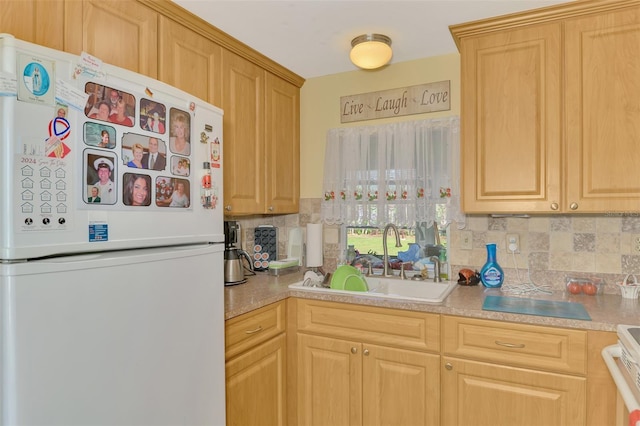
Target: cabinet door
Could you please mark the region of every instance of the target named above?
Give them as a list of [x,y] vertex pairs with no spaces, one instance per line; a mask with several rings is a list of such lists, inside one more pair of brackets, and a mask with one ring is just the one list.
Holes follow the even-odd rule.
[[221,47],[210,40],[185,27],[165,17],[159,17],[159,66],[158,73],[159,79],[181,89],[215,105],[220,106],[222,101],[221,51]]
[[584,425],[586,414],[586,379],[558,374],[537,371],[443,357],[441,370],[442,390],[442,424],[448,425],[503,426],[572,425]]
[[95,56],[104,62],[134,71],[155,78],[157,77],[157,24],[158,14],[147,7],[133,1],[103,0],[84,0],[80,2],[70,2],[67,6],[67,29],[65,36],[65,50],[78,55],[83,51]]
[[240,214],[263,213],[265,204],[264,160],[264,87],[265,71],[247,60],[227,50],[223,50],[222,56],[223,80],[224,138],[224,201],[227,214]]
[[226,407],[227,425],[236,425],[240,426],[265,424],[276,426],[286,424],[286,373],[285,350],[285,335],[282,334],[234,358],[226,363]]
[[367,344],[363,344],[363,415],[363,425],[440,425],[440,400],[439,361],[440,357],[436,355],[378,346]]
[[0,0],[0,32],[11,34],[19,39],[59,50],[64,50],[64,14],[65,0]]
[[361,344],[342,340],[308,335],[298,334],[298,425],[362,425],[362,369]]
[[640,106],[640,5],[627,9],[567,20],[565,25],[566,55],[566,77],[567,157],[566,180],[567,191],[566,206],[567,211],[588,212],[615,212],[630,211],[637,212],[640,198]]
[[299,88],[269,73],[266,73],[265,132],[265,146],[267,182],[266,189],[266,208],[268,213],[297,213],[299,209],[300,164],[299,119]]
[[463,210],[468,213],[493,213],[527,211],[549,212],[560,208],[561,110],[561,26],[557,23],[501,31],[464,39],[461,46],[462,120],[461,137]]

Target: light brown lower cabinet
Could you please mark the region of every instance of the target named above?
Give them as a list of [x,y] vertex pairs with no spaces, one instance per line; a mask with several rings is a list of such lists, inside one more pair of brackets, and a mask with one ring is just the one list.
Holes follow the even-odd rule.
[[300,425],[437,425],[439,420],[439,407],[438,403],[439,383],[438,375],[439,355],[430,354],[326,337],[298,334],[299,363],[298,404]]
[[297,344],[297,381],[296,402],[297,425],[439,425],[440,421],[439,324],[439,316],[434,314],[298,299],[296,312]]
[[442,425],[504,426],[529,425],[558,425],[584,425],[586,412],[586,378],[465,360],[449,357],[443,357],[441,374],[442,386]]
[[287,375],[285,301],[281,301],[228,320],[225,327],[226,365],[226,424],[230,426],[257,426],[261,425],[278,426],[286,425],[287,391]]
[[442,425],[543,426],[614,426],[615,386],[600,355],[602,348],[615,342],[615,332],[590,331],[443,315],[441,319],[442,329],[441,375],[442,389]]
[[287,302],[286,334],[283,301],[227,321],[227,424],[247,426],[278,425],[341,425],[544,426],[615,426],[615,386],[600,355],[602,348],[616,342],[615,332],[570,329],[305,299],[289,298]]
[[286,375],[285,352],[285,335],[283,334],[253,348],[245,353],[226,362],[226,405],[227,425],[247,426],[254,425],[286,425]]

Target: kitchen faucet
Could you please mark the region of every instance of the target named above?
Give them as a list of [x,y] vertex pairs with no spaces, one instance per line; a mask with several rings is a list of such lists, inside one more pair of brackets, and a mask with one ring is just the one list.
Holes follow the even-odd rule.
[[434,282],[441,282],[442,280],[440,276],[440,274],[441,264],[438,256],[431,256],[430,259],[434,264]]
[[383,233],[383,276],[386,277],[392,276],[392,274],[389,274],[389,257],[387,245],[387,234],[389,229],[392,229],[394,231],[396,239],[396,247],[402,247],[400,239],[399,232],[397,228],[394,224],[390,223],[385,226]]

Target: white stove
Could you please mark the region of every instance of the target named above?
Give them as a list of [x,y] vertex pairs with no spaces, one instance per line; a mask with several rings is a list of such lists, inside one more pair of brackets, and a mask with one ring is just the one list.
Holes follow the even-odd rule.
[[[606,347],[602,350],[602,355],[605,362],[617,387],[619,397],[623,400],[628,412],[628,425],[640,426],[640,326],[624,325],[617,325],[618,344]],[[618,413],[619,417],[624,414]]]
[[617,332],[621,349],[621,354],[620,358],[637,390],[640,391],[640,326],[618,325]]

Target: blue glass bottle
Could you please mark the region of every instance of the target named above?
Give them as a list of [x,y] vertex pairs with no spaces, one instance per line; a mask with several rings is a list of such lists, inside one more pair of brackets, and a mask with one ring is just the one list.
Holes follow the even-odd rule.
[[504,279],[504,274],[502,269],[496,259],[496,244],[486,244],[487,252],[487,261],[480,272],[482,284],[488,288],[497,288],[501,287]]

